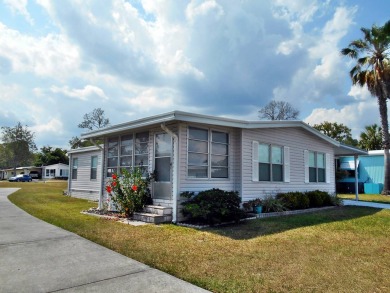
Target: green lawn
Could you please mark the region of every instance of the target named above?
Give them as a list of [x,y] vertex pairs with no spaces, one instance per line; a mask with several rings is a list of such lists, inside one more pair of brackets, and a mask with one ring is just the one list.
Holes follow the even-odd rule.
[[[390,204],[390,196],[388,196],[377,194],[359,194],[359,200],[362,201],[374,202],[381,203]],[[338,194],[338,197],[345,199],[350,199],[354,200],[356,196],[354,195],[356,194]]]
[[9,197],[11,201],[35,216],[66,229],[132,258],[164,271],[214,292],[387,292],[390,286],[390,211],[358,207],[343,207],[311,214],[266,219],[250,221],[241,224],[199,231],[199,230],[171,225],[150,225],[137,227],[125,225],[81,214],[79,212],[97,204],[61,195],[66,183],[11,183],[1,182],[0,187],[12,187],[19,186],[23,188]]

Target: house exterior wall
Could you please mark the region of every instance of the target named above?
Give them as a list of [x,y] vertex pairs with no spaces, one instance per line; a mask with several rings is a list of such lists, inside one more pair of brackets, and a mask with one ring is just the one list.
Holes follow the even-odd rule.
[[359,177],[360,181],[364,182],[375,183],[379,183],[383,184],[384,182],[384,156],[382,155],[375,155],[371,156],[363,156],[359,157],[360,162],[359,171]]
[[[179,168],[180,188],[179,192],[190,191],[197,192],[207,190],[207,189],[218,188],[229,191],[240,191],[240,185],[239,181],[240,177],[240,172],[237,168],[240,164],[240,130],[233,128],[221,127],[204,124],[199,124],[181,123],[179,135]],[[208,179],[188,178],[187,172],[188,148],[188,126],[226,132],[229,134],[229,159],[228,157],[229,174],[228,178],[219,179],[211,178]]]
[[[332,145],[322,140],[310,133],[300,128],[270,128],[266,129],[242,129],[242,200],[247,201],[254,198],[275,194],[279,192],[316,190],[317,189],[332,193],[335,192],[334,163],[334,151]],[[274,144],[280,146],[284,146],[289,148],[290,182],[276,182],[252,181],[252,148],[253,141],[268,144]],[[305,150],[319,152],[329,154],[330,159],[328,163],[328,183],[305,183],[305,161],[304,154]]]
[[[102,163],[102,153],[98,148],[97,150],[85,151],[77,153],[70,153],[69,159],[70,163],[69,167],[68,192],[69,195],[74,197],[86,199],[95,201],[99,200],[99,194],[102,183],[101,181]],[[92,156],[98,156],[97,173],[96,179],[91,179],[91,160]],[[74,157],[78,159],[77,175],[77,179],[72,179],[72,175],[73,161]]]
[[[241,137],[241,130],[236,128],[223,127],[205,124],[193,123],[180,123],[178,130],[179,140],[179,162],[178,179],[179,183],[178,208],[178,222],[184,219],[181,213],[182,208],[181,203],[187,200],[186,198],[181,198],[179,194],[185,191],[198,192],[214,188],[217,188],[228,191],[238,191],[241,195],[241,172],[240,168],[241,164],[241,145],[240,141]],[[188,128],[189,126],[229,133],[228,162],[228,178],[219,179],[211,178],[188,178]]]
[[[67,178],[69,174],[69,165],[58,163],[59,164],[55,164],[47,166],[43,166],[42,169],[42,179],[64,178]],[[49,171],[49,174],[45,174],[48,172],[45,170],[55,170],[55,173]]]

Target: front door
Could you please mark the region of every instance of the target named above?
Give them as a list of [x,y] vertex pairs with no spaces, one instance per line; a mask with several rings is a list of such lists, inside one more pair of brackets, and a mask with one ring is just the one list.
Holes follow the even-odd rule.
[[153,184],[153,199],[165,199],[170,200],[172,192],[171,172],[172,146],[172,139],[170,135],[166,133],[160,133],[155,135],[154,160],[154,168],[156,176],[155,180]]

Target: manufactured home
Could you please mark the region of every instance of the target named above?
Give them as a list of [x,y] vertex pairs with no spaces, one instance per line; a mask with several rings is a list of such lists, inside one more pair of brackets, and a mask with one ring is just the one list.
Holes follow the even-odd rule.
[[21,174],[25,174],[29,175],[34,179],[39,179],[41,175],[42,171],[42,167],[28,166],[26,167],[17,167],[15,172],[14,168],[10,168],[1,170],[2,177],[0,177],[1,179],[5,179],[7,180],[12,177]]
[[68,181],[68,194],[74,197],[82,198],[92,200],[99,200],[104,180],[102,166],[103,168],[103,146],[96,145],[98,146],[85,147],[68,151],[70,166],[70,175]]
[[[96,180],[101,180],[94,185],[90,185],[92,173],[92,158],[88,155],[83,165],[73,152],[70,168],[73,172],[77,172],[77,178],[72,175],[69,180],[69,188],[79,188],[94,191],[101,206],[106,196],[104,189],[105,182],[114,173],[120,174],[121,169],[136,166],[142,166],[150,172],[155,172],[157,178],[151,184],[153,204],[172,208],[174,222],[180,220],[180,193],[186,191],[200,191],[213,188],[238,191],[244,202],[251,199],[281,192],[293,191],[322,190],[331,193],[335,192],[335,156],[356,156],[367,152],[355,148],[343,145],[323,134],[301,121],[248,121],[175,111],[169,113],[153,116],[112,126],[82,134],[81,138],[93,141],[104,141],[96,172],[101,171]],[[85,171],[81,171],[81,166],[85,166]]]
[[375,194],[379,194],[382,192],[384,180],[384,150],[373,150],[364,155],[359,155],[355,162],[354,157],[348,156],[343,156],[338,158],[337,165],[338,176],[336,184],[337,193],[355,193],[355,181],[357,178],[358,184],[358,193]]
[[54,164],[46,166],[42,166],[42,179],[68,179],[69,173],[69,165],[61,163],[56,163],[58,164]]

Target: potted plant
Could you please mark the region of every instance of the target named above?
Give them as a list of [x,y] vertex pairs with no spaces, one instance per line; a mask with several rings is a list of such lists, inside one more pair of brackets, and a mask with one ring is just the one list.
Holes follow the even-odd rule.
[[262,212],[262,200],[259,198],[255,198],[257,199],[250,200],[244,203],[243,204],[244,209],[247,211],[251,211],[257,214],[263,213]]

